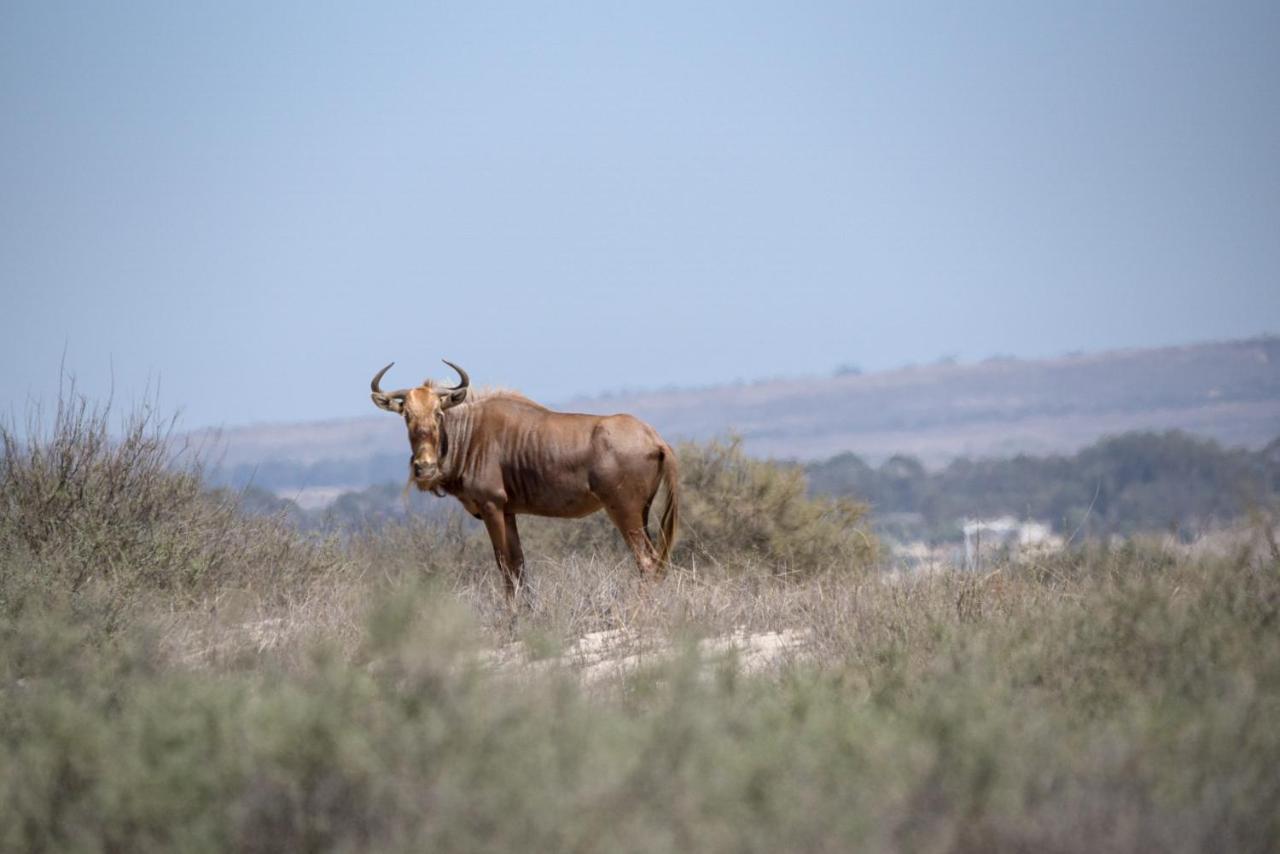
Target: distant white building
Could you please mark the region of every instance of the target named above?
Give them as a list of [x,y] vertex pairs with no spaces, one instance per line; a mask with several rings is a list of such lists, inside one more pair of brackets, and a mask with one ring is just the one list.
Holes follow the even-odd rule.
[[1053,550],[1063,546],[1062,538],[1054,534],[1050,526],[1041,522],[1029,520],[1018,520],[1010,515],[991,519],[968,519],[963,524],[965,567],[970,569],[979,566],[982,554],[992,549],[1009,548],[1024,552],[1038,550]]

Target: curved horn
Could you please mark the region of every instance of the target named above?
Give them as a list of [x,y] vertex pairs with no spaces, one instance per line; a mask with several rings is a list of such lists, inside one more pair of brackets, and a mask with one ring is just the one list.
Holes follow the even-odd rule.
[[395,363],[389,363],[374,376],[371,385],[371,392],[378,394],[383,394],[379,384],[385,374]]
[[375,405],[382,409],[397,413],[401,412],[404,400],[408,396],[409,389],[402,389],[390,392],[383,392],[380,387],[380,381],[386,373],[394,364],[393,362],[387,365],[374,376],[371,385],[372,398]]
[[457,372],[460,378],[460,384],[450,389],[443,390],[439,393],[445,410],[461,403],[466,399],[470,382],[467,372],[459,366],[442,358],[443,362]]
[[461,380],[460,384],[454,388],[455,391],[468,388],[470,384],[469,376],[466,371],[454,363],[446,359],[442,359],[443,362],[457,372]]

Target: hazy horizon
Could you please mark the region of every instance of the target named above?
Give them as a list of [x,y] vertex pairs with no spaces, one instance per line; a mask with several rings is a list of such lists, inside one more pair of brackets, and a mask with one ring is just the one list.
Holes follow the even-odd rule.
[[[777,374],[755,377],[736,377],[693,384],[667,383],[662,385],[638,383],[572,393],[556,398],[539,397],[540,402],[552,405],[654,395],[660,397],[669,393],[759,385],[796,380],[818,380],[851,373],[870,375],[884,374],[943,365],[976,366],[989,361],[1013,360],[1019,362],[1033,363],[1134,351],[1186,348],[1273,339],[1280,337],[1278,333],[1264,332],[1256,335],[1233,338],[1197,340],[1153,345],[1149,347],[1109,347],[1092,350],[1074,350],[1040,356],[1020,356],[1003,352],[975,358],[963,358],[950,354],[871,369],[850,362],[824,369],[792,374]],[[194,432],[227,428],[284,426],[295,423],[309,423],[333,420],[368,419],[386,421],[386,414],[370,408],[347,415],[320,416],[316,418],[296,419],[290,418],[204,425],[190,427],[179,412],[179,421],[182,429]],[[525,389],[498,383],[483,383],[473,379],[473,385],[479,388],[490,386],[513,389],[525,394]],[[444,366],[433,374],[445,381],[457,379]],[[399,373],[400,363],[396,364],[383,384],[384,388],[392,387],[391,375]],[[367,394],[367,382],[359,390],[361,394]]]
[[183,411],[183,429],[370,415],[368,378],[390,360],[394,385],[450,376],[440,357],[463,364],[477,385],[511,386],[548,402],[612,392],[827,374],[846,364],[871,372],[954,357],[966,362],[1241,339],[1280,331],[1280,10],[1260,1],[1209,8],[1150,2],[1055,8],[996,2],[963,9],[896,4],[644,6],[395,4],[379,8],[135,3],[125,8],[18,2],[0,8],[0,106],[11,121],[0,141],[0,403],[9,414],[53,393],[62,360],[87,394],[130,402],[158,385],[161,406]]

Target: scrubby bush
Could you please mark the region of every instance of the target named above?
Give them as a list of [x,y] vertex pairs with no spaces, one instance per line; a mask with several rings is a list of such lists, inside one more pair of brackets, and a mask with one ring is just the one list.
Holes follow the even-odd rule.
[[682,508],[687,542],[681,554],[706,561],[733,562],[747,556],[776,567],[781,573],[864,568],[875,559],[877,547],[866,526],[866,506],[850,498],[808,497],[806,476],[802,469],[747,457],[737,437],[728,441],[681,445],[679,453],[684,501]]
[[71,614],[33,612],[0,631],[0,845],[5,850],[790,850],[1270,850],[1280,829],[1276,811],[1280,754],[1280,648],[1273,633],[1280,601],[1280,565],[1234,559],[1189,561],[1146,549],[1079,553],[1039,566],[1007,566],[988,576],[944,574],[885,584],[826,587],[803,613],[824,638],[814,654],[773,676],[748,676],[732,662],[704,663],[691,652],[623,678],[610,691],[584,689],[564,667],[496,672],[486,665],[482,631],[446,589],[398,585],[376,598],[359,646],[346,656],[321,641],[288,667],[268,655],[251,668],[206,671],[168,665],[143,627],[129,630],[113,646],[86,649]]
[[202,484],[199,460],[174,443],[168,423],[144,405],[125,418],[119,431],[112,430],[110,407],[93,405],[73,388],[59,400],[51,425],[43,426],[38,413],[31,413],[23,434],[12,424],[0,424],[0,590],[34,577],[49,588],[77,593],[87,586],[107,589],[119,598],[163,592],[179,599],[230,586],[248,586],[286,596],[328,564],[322,549],[302,540],[273,517],[245,518],[232,495],[208,492]]

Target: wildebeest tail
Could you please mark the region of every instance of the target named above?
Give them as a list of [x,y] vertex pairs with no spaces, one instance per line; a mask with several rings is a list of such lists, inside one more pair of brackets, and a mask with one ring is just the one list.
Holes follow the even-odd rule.
[[660,518],[660,529],[661,539],[659,559],[659,567],[666,567],[675,542],[679,521],[679,475],[675,455],[670,447],[664,445],[661,460],[663,482],[666,489],[666,503]]

